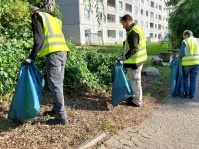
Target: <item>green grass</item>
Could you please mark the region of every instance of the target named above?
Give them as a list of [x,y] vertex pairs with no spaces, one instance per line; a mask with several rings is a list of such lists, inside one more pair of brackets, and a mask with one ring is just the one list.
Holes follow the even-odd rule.
[[[171,49],[172,49],[170,42],[154,42],[150,43],[147,43],[146,48],[147,46],[147,54],[150,55],[159,55],[160,52],[166,52]],[[81,47],[84,49],[91,50],[96,50],[97,52],[104,53],[122,53],[123,51],[123,47],[124,46],[116,44],[118,45],[105,45],[89,46],[85,46]]]
[[160,52],[166,52],[171,49],[172,49],[171,43],[169,42],[153,42],[151,43],[147,43],[146,48],[147,46],[147,54],[150,55],[159,55]]

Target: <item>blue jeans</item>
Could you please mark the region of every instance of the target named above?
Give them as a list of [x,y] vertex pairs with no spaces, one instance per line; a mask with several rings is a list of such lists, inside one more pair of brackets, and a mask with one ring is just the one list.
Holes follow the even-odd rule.
[[67,120],[67,116],[65,108],[63,90],[63,84],[64,78],[65,64],[66,60],[67,52],[63,51],[59,51],[61,52],[56,52],[46,55],[46,60],[47,76],[48,86],[53,96],[54,103],[53,110],[54,111],[56,112],[56,119],[63,120]]
[[[183,66],[183,72],[184,88],[185,92],[189,93],[190,97],[194,97],[195,93],[196,85],[196,79],[199,68],[199,65],[191,65],[189,66]],[[188,80],[189,78],[190,82],[189,84]]]

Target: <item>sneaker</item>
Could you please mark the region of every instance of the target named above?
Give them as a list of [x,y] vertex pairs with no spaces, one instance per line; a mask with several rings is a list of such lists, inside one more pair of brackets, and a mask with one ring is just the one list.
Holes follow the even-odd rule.
[[191,99],[193,99],[193,96],[188,97]]
[[184,96],[185,98],[189,98],[189,93],[185,92]]
[[64,125],[68,123],[68,121],[66,120],[60,119],[62,120],[58,119],[54,118],[55,119],[49,119],[47,122],[48,125],[55,125],[60,124]]
[[48,115],[52,117],[55,117],[56,116],[56,112],[53,110],[49,111],[45,111],[43,114],[43,116],[47,116]]

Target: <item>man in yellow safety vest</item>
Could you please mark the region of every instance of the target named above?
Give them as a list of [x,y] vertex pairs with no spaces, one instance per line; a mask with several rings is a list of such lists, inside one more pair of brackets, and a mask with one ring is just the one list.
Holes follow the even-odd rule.
[[[186,30],[183,32],[183,36],[184,40],[182,42],[180,51],[182,59],[183,76],[184,88],[185,93],[183,97],[188,98],[192,99],[193,98],[195,94],[196,84],[196,77],[198,73],[199,67],[199,39],[194,37],[192,31],[188,30]],[[190,82],[189,84],[188,79],[189,77]]]
[[65,64],[67,57],[67,51],[69,51],[69,49],[66,44],[66,42],[64,36],[62,32],[62,21],[55,17],[53,12],[44,9],[40,9],[36,7],[31,7],[30,12],[31,17],[32,21],[32,26],[34,41],[34,45],[29,57],[24,60],[24,64],[30,64],[34,60],[37,55],[37,54],[42,57],[44,56],[46,57],[46,61],[47,77],[48,86],[53,96],[54,103],[52,111],[47,111],[43,114],[48,114],[52,116],[55,116],[55,118],[47,120],[47,124],[52,125],[61,124],[65,124],[68,122],[67,117],[65,106],[64,104],[63,85],[64,76]]
[[134,92],[134,96],[127,99],[127,104],[138,107],[142,105],[142,95],[141,76],[141,71],[144,63],[147,59],[146,45],[146,41],[143,29],[139,26],[134,23],[132,18],[130,15],[126,14],[120,20],[122,24],[124,29],[126,29],[127,33],[126,39],[124,45],[124,52],[123,57],[124,63],[123,63],[125,68],[127,68],[127,77],[129,78],[132,88]]

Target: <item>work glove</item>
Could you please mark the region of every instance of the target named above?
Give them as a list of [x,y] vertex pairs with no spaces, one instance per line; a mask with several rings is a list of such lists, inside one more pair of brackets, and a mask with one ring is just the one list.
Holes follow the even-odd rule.
[[32,63],[34,61],[32,59],[28,58],[27,58],[23,61],[24,62],[22,63],[27,65]]

